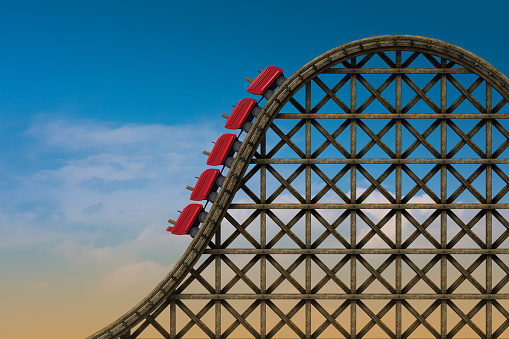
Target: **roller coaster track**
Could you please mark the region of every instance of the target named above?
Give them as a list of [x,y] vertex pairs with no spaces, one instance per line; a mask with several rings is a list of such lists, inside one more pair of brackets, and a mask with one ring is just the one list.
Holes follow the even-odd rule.
[[[363,39],[337,47],[312,60],[287,79],[267,102],[248,133],[200,230],[178,262],[162,281],[141,301],[121,317],[86,339],[137,338],[149,326],[153,326],[164,338],[181,338],[194,326],[199,327],[207,338],[227,338],[238,325],[245,328],[253,338],[271,338],[284,326],[289,327],[293,337],[310,338],[320,337],[327,327],[336,328],[338,337],[361,338],[375,325],[390,338],[406,338],[419,326],[425,327],[433,338],[452,338],[465,326],[471,328],[479,338],[498,338],[509,326],[509,315],[502,303],[509,295],[500,292],[509,280],[509,269],[501,259],[509,250],[500,245],[508,236],[509,224],[499,210],[509,208],[504,199],[509,187],[509,179],[500,168],[509,160],[500,156],[508,146],[509,134],[504,127],[508,115],[501,110],[509,100],[509,81],[503,74],[481,58],[452,44],[429,38],[405,35],[390,35]],[[281,228],[282,235],[287,235],[300,245],[296,248],[273,248],[264,241],[253,241],[253,248],[235,249],[221,245],[220,232],[221,223],[233,209],[255,210],[265,217],[278,209],[298,210],[298,216],[288,223],[273,219]],[[246,171],[253,163],[257,170],[270,171],[282,185],[280,191],[287,189],[300,201],[294,204],[268,202],[264,190],[254,203],[231,204],[235,195],[252,176]],[[216,286],[204,282],[196,265],[201,256],[210,256],[209,264],[230,260],[226,255],[249,254],[256,257],[241,270],[231,262],[227,262],[240,280],[246,282],[254,293],[222,293],[220,280],[221,270],[216,266]],[[290,229],[302,215],[306,220],[306,229],[310,230],[311,216],[319,220],[328,235],[332,235],[343,243],[344,247],[322,248],[313,245],[307,230],[305,239],[301,239]],[[258,287],[246,276],[246,272],[259,261],[263,280],[266,273],[263,268],[269,263],[277,268],[281,281],[286,280],[296,287],[299,293],[273,293],[262,281]],[[317,128],[327,140],[324,148],[332,144],[345,156],[332,159],[315,157],[311,153],[311,126]],[[379,159],[364,158],[355,147],[355,128],[364,130],[372,140],[371,145],[379,145],[389,156]],[[326,183],[325,190],[337,192],[340,203],[320,203],[311,199],[311,171],[316,172]],[[280,145],[288,145],[298,156],[294,158],[273,158],[265,151],[265,134],[273,129],[281,139]],[[356,240],[355,217],[361,217],[371,228],[372,232],[389,244],[389,248],[366,248],[364,239]],[[306,128],[306,150],[301,150],[290,140],[296,131],[285,134],[273,124],[276,119],[297,119],[297,126]],[[401,193],[401,172],[407,173],[417,185],[412,195],[421,189],[434,199],[434,203],[410,203]],[[410,248],[401,235],[401,217],[410,220],[418,233],[410,238],[424,235],[433,244],[434,248]],[[356,286],[356,262],[369,269],[371,281],[380,281],[390,293],[360,293],[366,286]],[[401,91],[402,80],[415,92],[414,102],[422,100],[433,109],[433,113],[410,113],[402,106]],[[311,83],[318,85],[326,94],[325,101],[333,100],[344,113],[321,113],[311,105]],[[419,223],[408,213],[415,209],[435,210],[433,215],[441,221],[441,238],[435,239],[425,230],[430,222]],[[360,74],[384,74],[396,83],[396,104],[392,105],[381,94],[388,84],[375,88]],[[401,147],[401,126],[410,130],[416,140],[410,153],[420,144],[435,155],[430,158],[410,158]],[[460,234],[453,243],[466,234],[480,246],[473,248],[456,248],[444,236],[449,218],[461,226]],[[404,261],[416,274],[414,281],[421,280],[433,288],[434,293],[407,293],[416,284],[403,286],[400,272]],[[323,285],[311,287],[311,262],[317,264],[327,276],[323,279],[335,281],[336,293],[316,293]],[[437,150],[427,140],[432,132],[419,132],[411,125],[412,119],[429,119],[441,133],[441,147]],[[196,279],[209,289],[209,294],[184,294],[182,285]],[[331,180],[317,167],[321,164],[337,164],[346,171]],[[445,82],[454,85],[462,95],[451,107],[446,105]],[[451,209],[474,209],[481,212],[468,223],[463,223]],[[460,136],[462,141],[448,153],[445,132],[447,126]],[[341,210],[345,216],[330,224],[317,212],[324,209]],[[391,120],[379,133],[371,132],[362,121],[372,119]],[[464,133],[452,119],[476,119],[482,125]],[[361,198],[357,197],[356,171],[362,173],[371,184]],[[407,166],[421,164],[434,165],[431,176],[418,177]],[[432,74],[436,77],[422,89],[408,78],[413,74]],[[286,270],[272,257],[281,254],[300,255],[298,259]],[[382,209],[391,211],[379,223],[371,222],[364,212],[371,209]],[[271,166],[292,164],[301,166],[286,180]],[[329,133],[318,123],[321,119],[335,119],[345,125],[333,133]],[[377,180],[362,167],[371,164],[382,164],[390,166]],[[349,243],[335,229],[349,215],[352,231]],[[456,261],[452,255],[471,254],[481,257],[466,269]],[[370,98],[359,107],[356,103],[356,84],[361,84],[370,91]],[[350,125],[351,151],[345,149],[334,139]],[[350,198],[338,188],[338,179],[351,170]],[[362,255],[375,254],[391,256],[377,270]],[[351,88],[350,106],[344,103],[335,93],[349,80]],[[303,171],[306,175],[305,193],[301,196],[290,183]],[[449,197],[445,187],[447,174],[455,176],[462,185]],[[316,258],[318,254],[333,254],[342,260],[332,269]],[[454,265],[464,276],[448,286],[447,279],[447,263]],[[183,303],[188,299],[210,301],[200,312],[194,313]],[[332,90],[319,78],[320,74],[335,74],[343,78]],[[419,268],[407,256],[426,254],[434,257],[424,268]],[[471,229],[481,217],[486,219],[486,239],[482,240]],[[491,128],[500,131],[506,140],[498,149],[492,151]],[[468,178],[464,178],[453,167],[462,164],[476,165],[477,170]],[[418,299],[433,300],[432,305],[422,314],[408,303]],[[433,68],[407,68],[418,55],[426,56]],[[435,104],[426,93],[436,82],[442,87],[441,101]],[[396,149],[392,150],[381,138],[393,126],[396,131]],[[474,74],[478,79],[466,89],[454,78],[460,74]],[[395,194],[388,193],[381,183],[393,171],[396,176]],[[394,241],[380,229],[393,216],[395,220],[396,236]],[[478,130],[485,127],[486,131],[486,149],[482,150],[472,139]],[[472,183],[482,172],[486,172],[486,194],[479,193]],[[362,68],[372,56],[379,56],[389,68]],[[373,101],[379,101],[389,113],[361,113]],[[480,203],[453,203],[463,191],[470,191]],[[480,104],[472,93],[482,82],[486,82],[485,105]],[[506,186],[493,198],[491,177],[496,173]],[[375,189],[388,199],[388,203],[363,203]],[[177,306],[191,321],[179,332],[176,327]],[[246,319],[256,307],[260,307],[260,328],[255,329]],[[460,311],[455,299],[477,300],[477,304],[468,312]],[[452,293],[466,279],[473,284],[477,293]],[[211,308],[215,313],[215,325],[211,331],[200,318]],[[339,268],[351,261],[349,283],[344,283],[337,275]],[[436,172],[441,178],[441,190],[435,195],[427,183]],[[389,283],[382,273],[393,261],[396,266],[395,284]],[[358,330],[355,318],[358,309],[367,313],[369,323],[363,328]],[[156,319],[168,306],[170,311],[170,329],[165,329]],[[453,157],[465,145],[480,156],[474,159]],[[221,308],[233,316],[234,324],[227,329],[221,328]],[[378,313],[366,306],[366,300],[390,300]],[[486,327],[482,329],[472,319],[481,308],[486,308]],[[276,307],[274,301],[294,300],[298,303],[287,313]],[[486,265],[486,282],[479,283],[472,273],[482,263]],[[227,299],[255,301],[245,310],[236,310]],[[406,331],[402,326],[402,309],[408,310],[415,321]],[[480,112],[454,112],[464,100],[471,102]],[[505,232],[497,240],[490,230],[494,219],[503,225]],[[426,274],[437,263],[440,267],[441,277],[436,285]],[[495,287],[492,274],[492,265],[498,265],[505,275]],[[381,319],[391,308],[395,308],[394,326],[386,325]],[[452,329],[447,327],[447,310],[458,315],[460,320]],[[332,313],[320,305],[321,300],[336,300],[338,308]],[[267,327],[267,311],[270,307],[279,322],[271,329]],[[305,263],[306,274],[303,280],[291,274],[300,263]],[[441,318],[440,325],[432,326],[426,318],[437,309]],[[311,325],[311,314],[321,313],[323,323],[314,329]],[[495,308],[504,320],[496,329],[491,318]],[[243,225],[236,224],[236,235],[252,238]],[[351,320],[346,324],[336,319],[349,307]],[[302,307],[306,311],[301,324],[291,319]],[[292,105],[301,113],[279,113],[286,104]],[[305,104],[301,105],[294,96],[304,87]],[[492,90],[499,93],[502,99],[492,103]],[[402,59],[402,51],[413,53],[406,61]],[[387,55],[395,52],[395,61]]]

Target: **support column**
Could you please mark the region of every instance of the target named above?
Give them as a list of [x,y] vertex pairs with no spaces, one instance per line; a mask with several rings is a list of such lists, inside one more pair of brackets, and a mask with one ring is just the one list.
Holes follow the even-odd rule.
[[[492,325],[492,300],[488,299],[486,302],[486,339],[492,339],[493,330]],[[492,210],[486,210],[486,243],[487,249],[492,249],[493,240],[492,237]],[[492,165],[488,164],[486,167],[486,204],[492,204]],[[492,255],[488,254],[486,257],[486,294],[492,294]],[[492,159],[492,120],[488,119],[486,122],[486,153],[487,159]],[[492,113],[492,86],[486,82],[486,113]]]
[[176,329],[176,304],[175,299],[171,299],[170,302],[170,311],[169,309],[170,315],[170,339],[176,339],[177,330]]
[[[402,294],[402,265],[401,254],[396,254],[396,275],[395,279],[396,285],[396,294]],[[396,329],[396,339],[401,339],[402,333],[402,300],[396,300],[396,321],[395,325]],[[402,238],[402,212],[399,208],[396,212],[396,248],[401,250]],[[402,195],[402,182],[401,163],[396,166],[396,203],[401,205]],[[396,158],[401,159],[402,150],[401,129],[401,119],[396,120]],[[396,113],[401,113],[401,74],[396,74]],[[401,52],[399,49],[396,53],[396,67],[401,69]]]
[[[357,339],[356,316],[356,310],[357,308],[355,299],[351,299],[351,318],[350,335],[351,339]],[[356,210],[352,208],[350,217],[351,219],[351,232],[350,241],[351,249],[356,249]],[[351,146],[350,151],[351,155],[351,159],[356,159],[356,120],[352,119],[350,120],[351,126]],[[351,254],[351,279],[350,286],[352,294],[356,294],[356,254]],[[352,164],[350,168],[351,174],[351,203],[356,204],[356,165]],[[350,79],[351,83],[351,113],[356,113],[356,75],[352,74]],[[351,67],[356,68],[356,59],[355,57],[351,59]]]
[[[306,300],[305,311],[305,335],[306,339],[311,339],[311,300]],[[305,241],[306,249],[311,249],[311,210],[306,210],[305,229]],[[311,255],[307,253],[306,257],[305,276],[306,276],[305,287],[307,295],[311,293]],[[311,203],[311,165],[307,164],[305,171],[306,178],[305,182],[306,188],[305,197],[307,205]],[[311,159],[311,120],[307,119],[305,129],[306,137],[306,159]],[[311,81],[305,84],[305,93],[306,97],[305,101],[306,107],[306,113],[311,113]]]
[[[266,300],[260,300],[260,339],[266,339],[267,329],[267,318],[266,313],[267,305]],[[266,255],[262,254],[260,257],[260,289],[262,294],[266,294]],[[260,165],[260,199],[262,204],[266,203],[266,165]],[[262,249],[266,249],[266,210],[262,210],[260,213],[260,244]],[[260,146],[261,158],[266,158],[266,138],[264,134]]]
[[[215,301],[215,339],[221,339],[221,300],[219,299]],[[221,294],[221,255],[215,255],[215,294]],[[221,227],[218,227],[215,237],[216,248],[221,250]]]
[[[441,119],[441,159],[447,159],[447,128],[446,119]],[[441,302],[441,339],[447,339],[447,300],[443,299]],[[441,210],[441,249],[447,249],[447,210]],[[441,294],[447,294],[447,255],[441,255]],[[444,204],[447,202],[447,165],[441,165],[441,203]],[[441,113],[447,113],[447,77],[444,73],[441,77]],[[441,64],[442,68],[446,68],[447,60],[441,57]]]

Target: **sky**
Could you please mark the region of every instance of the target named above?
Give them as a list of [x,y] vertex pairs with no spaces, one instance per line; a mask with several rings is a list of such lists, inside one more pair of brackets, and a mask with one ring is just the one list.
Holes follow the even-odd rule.
[[212,149],[211,141],[224,133],[222,113],[230,114],[232,105],[247,95],[245,76],[256,77],[258,71],[270,65],[282,67],[288,76],[312,59],[335,47],[358,39],[385,34],[411,34],[439,39],[459,46],[483,58],[505,74],[509,74],[506,15],[509,5],[503,1],[376,1],[259,1],[255,2],[227,1],[53,1],[1,0],[0,5],[0,332],[1,339],[48,338],[83,338],[107,325],[142,299],[165,275],[188,245],[190,239],[175,243],[166,231],[167,219],[188,203],[189,192],[185,190],[205,168],[205,157],[200,151]]

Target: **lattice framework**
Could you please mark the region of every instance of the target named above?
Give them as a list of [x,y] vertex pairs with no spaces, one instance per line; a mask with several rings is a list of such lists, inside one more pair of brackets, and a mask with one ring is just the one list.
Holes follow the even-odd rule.
[[[185,338],[198,328],[206,338],[229,338],[237,333],[256,338],[275,338],[286,329],[291,337],[308,338],[325,337],[334,328],[336,337],[363,338],[374,328],[378,337],[407,338],[419,328],[426,328],[429,337],[450,338],[459,336],[464,327],[480,338],[496,338],[509,335],[508,294],[502,293],[509,280],[508,253],[509,224],[505,213],[509,180],[504,170],[509,161],[505,156],[509,145],[506,79],[481,59],[465,60],[472,55],[456,47],[430,39],[405,36],[370,38],[365,42],[343,46],[343,56],[333,60],[333,51],[311,62],[310,73],[303,69],[290,78],[276,94],[287,88],[287,97],[270,99],[250,133],[227,179],[228,185],[214,206],[222,211],[212,215],[192,245],[201,241],[203,245],[194,249],[195,259],[175,281],[163,299],[136,329],[123,331],[122,338],[136,338],[151,324],[164,338]],[[166,307],[170,312],[169,330],[156,319]],[[384,75],[388,78],[378,86],[369,82],[369,75]],[[419,74],[434,76],[423,87],[413,77]],[[429,67],[410,67],[420,55],[429,62]],[[364,67],[376,56],[385,63],[382,67]],[[457,79],[466,74],[474,75],[476,80],[466,85]],[[365,257],[375,254],[386,257],[379,265]],[[415,293],[417,284],[424,284],[433,293]],[[473,300],[476,304],[466,310],[460,306],[461,300]],[[474,320],[483,308],[485,312],[484,327]],[[422,311],[414,303],[419,300],[429,300],[430,304]],[[458,112],[466,101],[477,111]],[[380,285],[378,293],[366,293],[375,281]],[[428,247],[414,247],[420,236],[427,241]],[[349,103],[338,93],[348,85]],[[433,100],[430,91],[439,86],[439,100]],[[467,237],[474,245],[469,248],[458,247]],[[465,282],[471,283],[473,292],[461,293]],[[435,311],[439,314],[439,325],[428,320]],[[447,90],[454,88],[460,93],[452,101]],[[457,259],[465,255],[476,256],[472,263]],[[382,172],[369,170],[375,164],[387,166]],[[481,266],[485,272],[484,282],[475,276]],[[403,100],[403,89],[412,91],[412,99]],[[323,187],[314,188],[312,178],[322,179]],[[340,154],[334,158],[322,156],[331,149]],[[365,112],[375,103],[380,104],[377,113]],[[359,133],[366,135],[369,141],[359,146]],[[416,139],[405,148],[403,135]],[[413,202],[420,192],[429,202]],[[495,146],[493,135],[496,131],[503,142]],[[361,101],[359,92],[362,87],[370,94]],[[430,212],[421,220],[414,214],[423,210]],[[484,145],[479,146],[478,133],[484,131]],[[327,211],[339,211],[333,220],[326,216]],[[449,236],[451,225],[457,226],[460,232]],[[373,130],[373,122],[383,121],[378,132]],[[478,178],[485,176],[484,190],[480,190]],[[469,221],[464,221],[464,210],[473,212]],[[463,165],[475,166],[472,173],[461,169]],[[350,231],[349,239],[341,229],[346,223]],[[404,314],[410,315],[412,321],[404,327]],[[502,321],[494,327],[494,310]],[[349,137],[349,146],[340,140],[346,132]],[[372,301],[383,302],[382,308],[368,305]],[[328,75],[337,77],[330,85],[324,79]],[[333,308],[324,305],[329,299],[337,301]],[[394,85],[394,97],[383,96]],[[477,90],[484,85],[482,105]],[[327,173],[325,166],[334,166],[333,176]],[[324,111],[333,102],[337,111]],[[374,221],[373,210],[384,214]],[[427,255],[425,263],[412,258]],[[368,246],[376,238],[382,246]],[[413,230],[405,238],[403,230],[409,227]],[[503,273],[494,278],[494,266]],[[390,267],[394,268],[392,279],[386,274]],[[451,276],[452,267],[460,273],[458,277]],[[460,201],[468,192],[471,202]],[[194,292],[197,283],[205,293]],[[269,132],[278,139],[270,144]],[[295,141],[303,129],[304,140]],[[481,234],[475,231],[480,224],[485,231]],[[434,226],[438,229],[438,238],[431,233]],[[388,202],[369,201],[373,196]],[[459,182],[458,186],[451,190],[451,181]],[[336,202],[325,201],[333,193]],[[438,267],[438,279],[430,274]],[[438,147],[432,137],[440,135]],[[430,113],[414,112],[425,107]],[[231,201],[235,194],[244,201]],[[361,178],[367,186],[359,190]],[[362,317],[368,320],[361,325],[357,320]],[[369,231],[360,234],[361,224]],[[316,93],[324,93],[322,98],[312,97]],[[361,278],[360,270],[367,272],[367,277]],[[394,145],[387,141],[392,132]],[[404,194],[403,185],[412,187]],[[317,144],[312,141],[320,138],[325,141]],[[460,140],[451,144],[452,135]],[[329,246],[330,239],[334,239],[336,246]],[[238,240],[244,247],[233,247]],[[427,123],[424,128],[413,121]],[[423,175],[419,169],[431,169]],[[268,185],[270,177],[277,185]],[[256,181],[256,190],[248,184]],[[385,231],[393,226],[394,234]],[[339,275],[346,269],[349,276]],[[459,319],[451,324],[452,315]],[[365,157],[371,152],[377,158]],[[426,151],[429,157],[418,157]],[[433,183],[438,177],[439,189]],[[236,212],[245,213],[242,220]],[[494,237],[495,228],[502,230]],[[192,310],[192,302],[200,304]],[[466,159],[463,153],[475,156]],[[283,258],[293,256],[289,263]],[[403,275],[412,277],[404,282]],[[303,176],[304,186],[298,182]]]

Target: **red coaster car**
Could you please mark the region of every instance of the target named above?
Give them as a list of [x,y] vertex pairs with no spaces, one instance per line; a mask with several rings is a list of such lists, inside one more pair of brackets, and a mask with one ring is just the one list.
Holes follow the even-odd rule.
[[265,68],[251,84],[248,88],[247,91],[252,94],[259,95],[263,95],[267,100],[274,94],[274,90],[278,87],[282,85],[286,80],[283,74],[283,70],[280,68],[274,66],[270,66]]
[[204,151],[203,153],[209,156],[207,161],[207,165],[218,166],[223,164],[229,168],[233,163],[234,158],[233,157],[235,153],[241,148],[242,142],[238,141],[235,134],[225,134],[220,136],[216,142],[213,149],[211,153]]
[[203,206],[199,204],[190,204],[185,207],[176,222],[173,220],[169,219],[168,222],[174,225],[167,228],[167,230],[173,234],[179,235],[190,234],[190,236],[194,238],[198,231],[199,224],[203,222],[207,216],[207,212],[203,211]]
[[191,198],[190,199],[194,201],[208,200],[212,202],[216,200],[218,194],[217,191],[219,187],[221,187],[224,182],[225,178],[224,176],[220,175],[220,171],[217,169],[207,169],[201,174],[195,187],[191,187],[187,186],[188,189],[192,190]]
[[257,100],[248,98],[244,98],[235,107],[232,113],[229,117],[225,125],[225,128],[230,129],[243,129],[247,133],[252,125],[252,120],[258,116],[261,111],[261,107],[257,106]]

